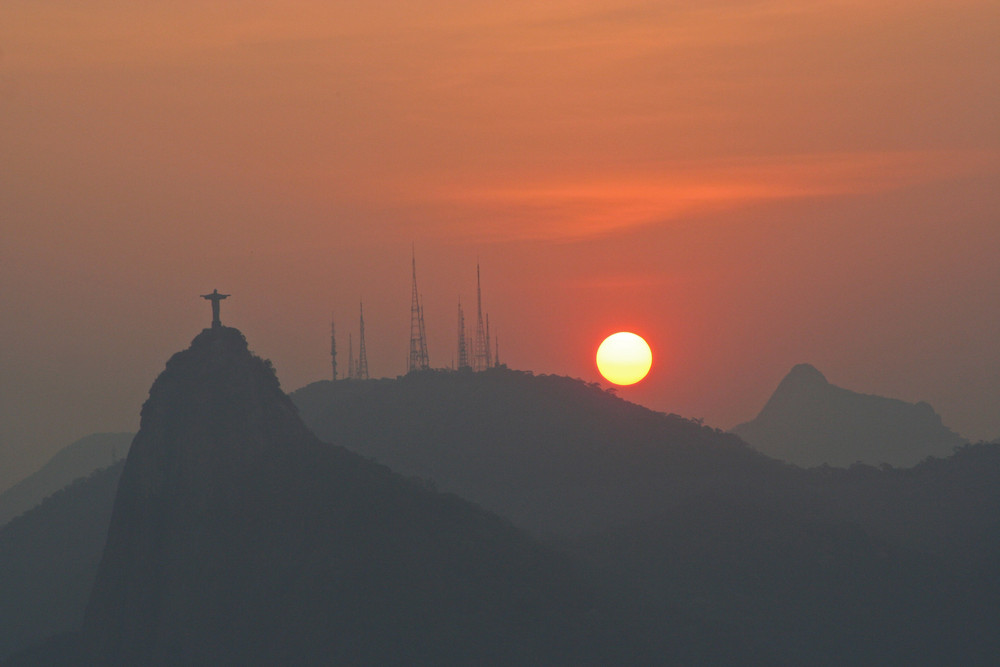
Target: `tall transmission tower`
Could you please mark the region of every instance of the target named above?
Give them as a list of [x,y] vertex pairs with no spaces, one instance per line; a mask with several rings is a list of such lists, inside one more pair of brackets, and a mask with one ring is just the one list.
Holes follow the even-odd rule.
[[[429,360],[427,348],[425,327],[424,320],[424,310],[421,304],[419,318],[419,325],[421,345],[420,348],[421,349],[420,364],[421,369],[425,370],[429,369]],[[423,300],[421,296],[421,303]]]
[[347,378],[352,380],[355,376],[355,362],[354,358],[353,349],[352,335],[353,334],[349,333],[349,352],[348,369],[348,373]]
[[489,320],[489,315],[487,312],[485,318],[486,325],[485,366],[488,368],[492,366],[491,340],[491,336]]
[[469,368],[469,362],[466,341],[466,336],[464,315],[460,299],[458,305],[458,369]]
[[365,342],[365,331],[363,313],[363,302],[360,305],[360,328],[359,357],[356,372],[358,379],[367,380],[369,376]]
[[332,380],[337,382],[338,376],[335,329],[335,322],[331,316],[331,352],[332,374]]
[[489,346],[486,326],[484,322],[482,306],[480,272],[480,268],[477,261],[477,320],[474,344],[473,345],[473,355],[472,366],[474,371],[482,371],[489,367]]
[[425,370],[429,368],[429,364],[425,330],[424,331],[423,312],[418,293],[415,265],[415,253],[412,257],[412,286],[411,309],[411,327],[408,372],[412,372],[416,370]]

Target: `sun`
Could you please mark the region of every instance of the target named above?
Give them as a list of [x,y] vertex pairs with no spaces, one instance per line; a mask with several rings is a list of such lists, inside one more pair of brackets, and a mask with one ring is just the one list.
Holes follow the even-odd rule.
[[652,359],[651,349],[644,339],[634,333],[626,332],[620,332],[607,337],[598,348],[596,356],[596,362],[601,375],[609,381],[618,385],[629,385],[637,383],[647,375],[651,367]]

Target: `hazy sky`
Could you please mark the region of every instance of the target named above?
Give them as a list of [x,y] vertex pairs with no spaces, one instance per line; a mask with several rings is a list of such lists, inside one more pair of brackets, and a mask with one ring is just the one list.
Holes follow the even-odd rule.
[[970,438],[1000,437],[1000,4],[993,0],[526,1],[198,2],[4,0],[0,16],[0,485],[22,475],[73,439],[95,431],[134,429],[150,384],[169,357],[209,323],[210,308],[198,295],[216,288],[233,296],[222,304],[223,322],[243,330],[255,351],[273,361],[286,391],[329,376],[329,320],[335,315],[343,369],[349,330],[357,337],[357,302],[364,299],[369,367],[375,377],[403,373],[408,353],[411,245],[415,246],[432,366],[449,366],[455,358],[457,299],[472,310],[477,257],[482,266],[484,297],[504,362],[515,368],[598,380],[593,354],[604,335],[626,328],[646,336],[654,350],[650,378],[619,393],[642,404],[726,428],[753,416],[794,363],[813,362],[833,383],[863,392],[931,402],[950,426]]

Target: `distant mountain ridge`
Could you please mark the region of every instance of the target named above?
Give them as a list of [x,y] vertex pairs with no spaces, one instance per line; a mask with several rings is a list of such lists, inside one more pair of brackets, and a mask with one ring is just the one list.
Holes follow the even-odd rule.
[[40,503],[45,498],[66,486],[74,480],[88,475],[98,469],[110,466],[127,455],[133,433],[98,433],[81,438],[58,452],[39,470],[0,494],[0,526]]
[[791,369],[754,420],[734,426],[731,430],[764,454],[802,466],[830,465],[843,466],[859,462],[870,464],[886,463],[896,466],[911,466],[930,456],[947,456],[958,446],[967,443],[964,439],[943,425],[941,418],[927,402],[909,403],[901,400],[859,393],[830,384],[819,370],[808,364],[799,364]]

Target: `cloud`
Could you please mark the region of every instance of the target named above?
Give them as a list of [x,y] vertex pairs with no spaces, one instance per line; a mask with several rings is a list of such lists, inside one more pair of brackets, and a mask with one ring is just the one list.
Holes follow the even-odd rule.
[[608,234],[638,226],[661,223],[713,211],[733,209],[764,201],[855,195],[883,192],[977,173],[1000,162],[999,154],[979,151],[904,151],[896,152],[819,154],[815,155],[734,158],[726,160],[684,163],[633,173],[612,172],[549,178],[539,174],[522,180],[501,178],[489,184],[458,184],[429,192],[427,200],[444,209],[463,212],[450,223],[444,222],[440,231],[443,235],[469,233],[468,220],[481,220],[474,232],[484,239],[505,241],[531,239],[575,239]]

